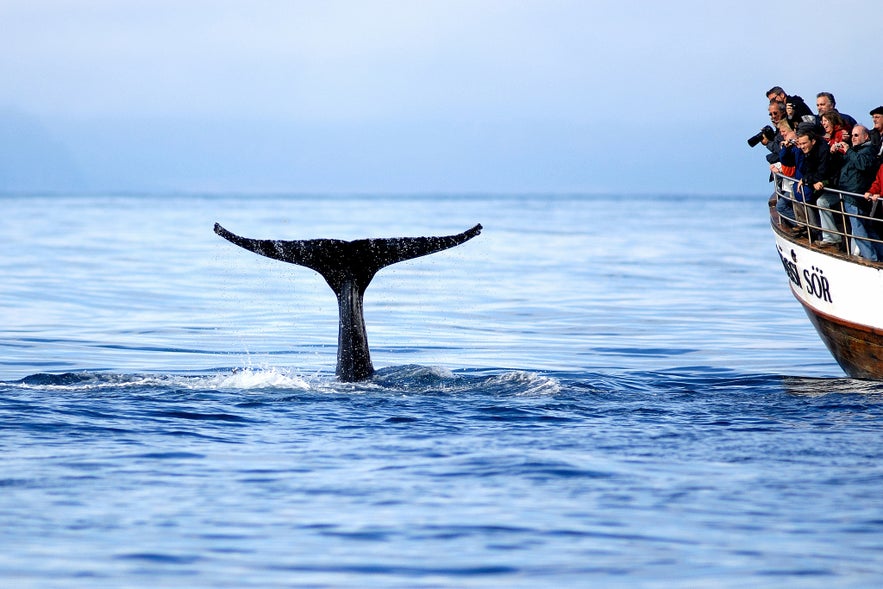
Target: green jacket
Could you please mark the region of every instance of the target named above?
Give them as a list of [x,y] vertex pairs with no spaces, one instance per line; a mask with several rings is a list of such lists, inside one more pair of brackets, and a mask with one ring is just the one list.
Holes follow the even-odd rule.
[[844,191],[863,194],[867,191],[874,179],[877,169],[876,155],[873,144],[870,140],[862,144],[849,149],[843,154],[836,154],[841,161],[841,166],[838,181],[838,188]]

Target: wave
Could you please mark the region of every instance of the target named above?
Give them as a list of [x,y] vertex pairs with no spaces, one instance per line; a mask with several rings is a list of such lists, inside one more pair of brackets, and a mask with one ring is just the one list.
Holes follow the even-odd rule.
[[561,382],[555,377],[527,371],[481,372],[468,372],[456,373],[446,368],[416,365],[386,367],[377,371],[372,379],[355,383],[342,383],[329,373],[300,374],[289,368],[273,367],[220,369],[209,373],[197,374],[127,374],[90,371],[59,373],[37,373],[12,382],[0,382],[5,390],[38,390],[58,392],[100,393],[104,391],[144,390],[161,391],[261,392],[274,394],[311,393],[354,393],[387,392],[397,394],[442,394],[451,395],[480,392],[518,396],[555,395],[561,391]]
[[184,393],[258,393],[275,398],[301,394],[345,394],[446,395],[483,394],[516,397],[594,396],[599,399],[609,396],[636,398],[664,394],[671,399],[695,394],[740,395],[750,393],[751,397],[782,392],[805,397],[858,394],[868,400],[883,400],[883,383],[845,378],[812,378],[765,374],[746,374],[692,367],[688,369],[658,372],[630,371],[546,373],[523,370],[489,369],[467,369],[456,371],[436,366],[404,365],[380,368],[370,380],[353,383],[340,382],[329,372],[301,373],[291,368],[271,366],[217,369],[202,373],[132,374],[92,371],[34,374],[15,381],[0,381],[0,391],[38,391],[100,394],[126,391],[156,393],[174,391]]
[[525,395],[546,395],[559,393],[561,389],[561,383],[556,377],[528,371],[514,370],[500,372],[468,371],[455,373],[444,368],[415,365],[385,368],[377,372],[372,380],[367,382],[377,386],[405,391],[429,393],[436,392],[450,394],[473,392],[506,393],[516,396]]

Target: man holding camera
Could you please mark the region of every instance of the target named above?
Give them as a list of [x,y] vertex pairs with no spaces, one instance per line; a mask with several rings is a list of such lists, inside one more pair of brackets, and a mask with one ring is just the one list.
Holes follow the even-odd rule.
[[792,129],[796,130],[798,125],[802,122],[807,122],[816,123],[817,119],[803,99],[799,96],[788,96],[780,86],[775,86],[766,92],[766,96],[768,100],[778,102],[786,106],[786,112],[791,111],[787,115],[787,119]]
[[[851,132],[852,146],[844,140],[829,147],[835,169],[839,166],[838,187],[841,191],[858,194],[864,194],[872,184],[876,168],[874,147],[866,127],[856,124]],[[859,254],[863,258],[874,261],[879,259],[877,251],[871,242],[861,238],[874,237],[864,221],[854,215],[868,215],[871,206],[868,199],[859,199],[849,194],[843,194],[843,209],[849,216],[850,230]],[[840,200],[840,194],[833,192],[826,192],[818,200],[818,206],[832,209]],[[822,228],[836,230],[833,214],[828,211],[820,210]],[[835,243],[840,243],[840,236],[833,233]],[[828,238],[829,232],[823,240]]]
[[[771,167],[771,171],[781,171],[780,158],[781,151],[785,147],[783,134],[792,130],[786,119],[786,111],[784,103],[771,99],[768,108],[770,121],[775,127],[766,125],[756,134],[746,140],[750,148],[760,144],[764,145],[769,151],[765,158]],[[782,218],[793,221],[796,219],[790,201],[779,198],[775,190],[770,197],[770,206],[774,203]],[[769,181],[773,181],[774,177],[771,172]],[[778,166],[778,170],[773,169]]]
[[749,147],[754,147],[758,144],[765,146],[770,152],[766,157],[767,161],[772,165],[779,161],[779,152],[783,138],[779,127],[785,123],[785,109],[784,105],[775,101],[771,101],[768,108],[771,125],[766,125],[756,134],[747,140]]

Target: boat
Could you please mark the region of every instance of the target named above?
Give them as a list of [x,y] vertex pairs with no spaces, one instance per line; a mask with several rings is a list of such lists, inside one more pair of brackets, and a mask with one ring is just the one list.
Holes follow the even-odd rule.
[[[791,187],[795,180],[780,174],[774,174],[775,193],[770,200],[770,218],[777,249],[792,292],[805,311],[825,345],[847,375],[862,379],[883,379],[883,301],[878,297],[883,291],[883,263],[870,261],[859,256],[850,231],[849,214],[843,211],[841,204],[831,209],[795,201]],[[844,247],[826,247],[820,241],[819,211],[829,211],[836,220]],[[808,220],[801,223],[783,219],[774,206],[779,199],[790,200],[793,207],[805,207]],[[855,215],[869,223],[881,221],[870,216]],[[836,190],[827,190],[840,195],[864,196]]]

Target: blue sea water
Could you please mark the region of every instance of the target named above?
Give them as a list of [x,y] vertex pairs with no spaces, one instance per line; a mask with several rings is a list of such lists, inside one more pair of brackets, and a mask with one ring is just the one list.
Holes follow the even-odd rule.
[[[0,197],[0,584],[5,587],[871,587],[883,585],[883,383],[845,379],[791,295],[769,231],[765,194],[748,197],[676,196],[268,196],[130,195]],[[483,234],[456,248],[382,269],[366,292],[365,314],[377,376],[368,382],[344,384],[334,378],[338,311],[333,294],[317,273],[240,250],[211,232],[215,221],[244,236],[275,239],[380,237],[453,234],[482,222]]]

